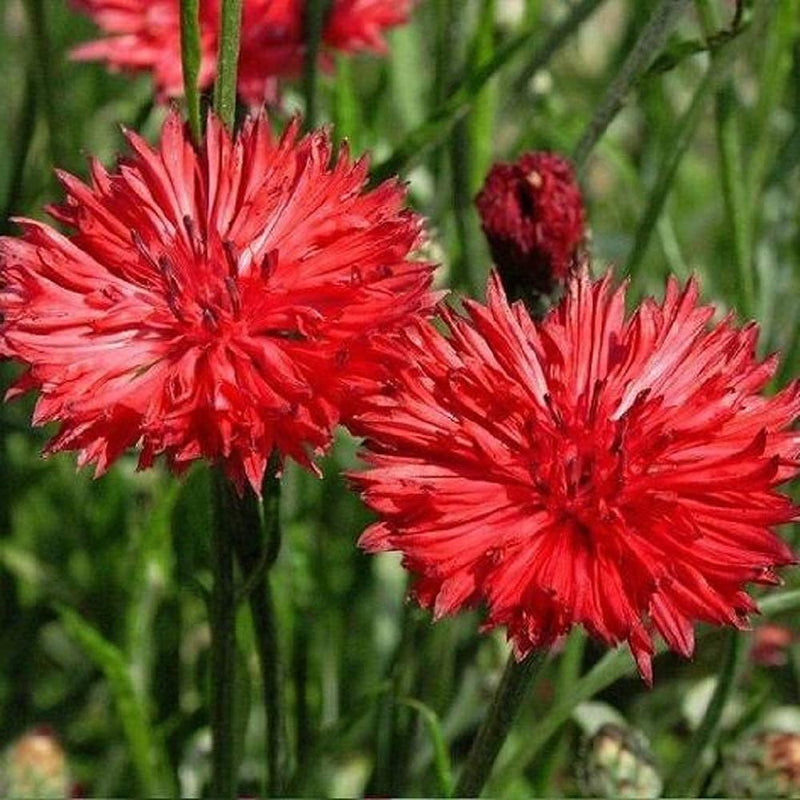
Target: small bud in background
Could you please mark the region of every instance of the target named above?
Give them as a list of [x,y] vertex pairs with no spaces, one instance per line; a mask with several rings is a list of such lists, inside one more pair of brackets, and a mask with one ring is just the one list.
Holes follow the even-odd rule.
[[605,724],[587,741],[580,769],[579,782],[583,796],[609,798],[657,798],[661,796],[663,782],[657,770],[647,741],[642,733],[614,724]]
[[55,736],[49,728],[42,727],[28,732],[15,741],[8,750],[5,759],[5,770],[3,786],[6,795],[12,797],[65,798],[70,796],[70,780],[66,756],[63,749]]
[[724,784],[726,796],[751,797],[800,798],[800,732],[763,731],[742,740],[726,758],[724,768]]
[[558,155],[541,152],[528,152],[514,163],[497,163],[492,167],[475,201],[493,258],[507,294],[515,299],[552,293],[571,271],[584,235],[585,218],[582,197],[570,164]]
[[773,667],[784,666],[788,661],[788,650],[796,638],[794,633],[788,626],[770,623],[757,626],[753,634],[752,647],[750,653],[751,660],[760,666]]

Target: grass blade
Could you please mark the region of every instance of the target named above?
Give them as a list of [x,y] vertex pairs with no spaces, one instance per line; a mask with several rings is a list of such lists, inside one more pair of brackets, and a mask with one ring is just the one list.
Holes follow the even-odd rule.
[[128,666],[122,652],[76,613],[66,608],[59,608],[59,614],[66,631],[82,648],[104,675],[113,696],[130,751],[130,756],[136,771],[142,796],[161,796],[174,788],[165,780],[164,757],[148,718],[145,699],[137,694]]
[[573,160],[578,170],[582,169],[590,153],[620,110],[629,91],[645,72],[663,46],[669,34],[689,4],[690,0],[661,0],[628,56],[606,92],[574,151]]
[[447,797],[451,796],[454,784],[452,768],[448,749],[444,737],[439,717],[431,708],[416,699],[408,698],[402,698],[397,701],[418,712],[424,723],[430,736],[434,751],[434,763],[439,787],[438,791],[440,796]]
[[672,145],[663,158],[657,174],[655,182],[649,194],[646,207],[636,231],[633,244],[625,266],[625,273],[629,274],[635,271],[645,254],[663,207],[672,185],[675,174],[705,112],[710,97],[732,62],[735,51],[735,47],[727,47],[709,66],[700,84],[696,90],[690,106],[680,119],[674,133]]
[[734,689],[745,662],[747,651],[747,637],[737,630],[728,633],[729,640],[724,662],[720,670],[716,687],[701,723],[685,746],[682,756],[675,766],[666,783],[666,796],[691,797],[696,796],[702,785],[706,772],[703,760],[704,753],[716,740],[723,713]]
[[[395,150],[392,155],[373,169],[373,182],[377,183],[395,175],[445,138],[455,124],[468,113],[477,95],[490,79],[510,63],[538,34],[540,26],[534,25],[528,27],[497,49],[492,58],[483,65],[468,72],[457,89],[450,94],[447,100],[420,125],[409,133]],[[579,7],[560,25],[554,29],[532,60],[540,68],[545,66],[586,17],[576,13]],[[599,4],[598,0],[591,0],[595,6]]]

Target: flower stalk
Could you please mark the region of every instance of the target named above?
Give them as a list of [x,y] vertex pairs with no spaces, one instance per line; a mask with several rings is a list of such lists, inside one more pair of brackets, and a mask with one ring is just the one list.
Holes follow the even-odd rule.
[[233,130],[236,107],[236,91],[241,32],[243,0],[222,0],[221,27],[219,40],[217,80],[214,93],[214,110],[228,130]]
[[715,689],[702,720],[687,744],[667,783],[667,796],[693,797],[697,795],[702,786],[705,770],[703,759],[705,752],[715,742],[720,726],[723,713],[735,687],[744,664],[747,651],[747,638],[739,630],[733,630],[728,633],[728,642],[723,664],[718,675]]
[[490,775],[493,765],[517,714],[528,696],[530,691],[544,661],[544,653],[535,651],[519,663],[513,654],[509,658],[500,684],[493,698],[487,714],[472,745],[467,761],[456,786],[455,797],[478,797]]
[[281,542],[281,531],[279,515],[280,497],[280,481],[275,475],[277,463],[274,457],[269,463],[263,487],[264,526],[261,521],[256,496],[249,489],[239,501],[238,523],[234,532],[234,547],[244,580],[238,599],[247,600],[253,624],[261,675],[265,716],[265,761],[267,768],[267,796],[282,795],[286,784],[284,726],[285,714],[281,672],[282,672],[274,605],[269,579],[269,573],[278,556]]
[[578,170],[583,168],[589,155],[622,107],[628,93],[659,53],[682,14],[690,4],[690,0],[662,0],[655,10],[628,56],[606,92],[574,151],[573,160]]
[[202,133],[200,109],[199,76],[201,57],[201,41],[199,23],[199,0],[181,0],[181,58],[188,119],[195,143],[199,143]]
[[309,0],[306,5],[304,32],[305,46],[304,69],[304,88],[306,104],[305,113],[305,122],[308,129],[316,128],[317,108],[318,66],[318,55],[322,40],[325,21],[329,10],[329,0]]
[[234,553],[231,523],[233,519],[234,491],[227,478],[216,469],[213,476],[214,488],[214,514],[211,545],[211,563],[213,579],[210,607],[211,647],[211,694],[212,774],[211,795],[220,798],[234,798],[236,794],[233,729],[235,670],[235,614]]

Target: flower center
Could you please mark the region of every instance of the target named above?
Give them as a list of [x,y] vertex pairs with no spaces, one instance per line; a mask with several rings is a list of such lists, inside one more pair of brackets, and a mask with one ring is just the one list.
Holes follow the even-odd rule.
[[547,435],[548,442],[534,443],[533,483],[545,504],[557,517],[567,516],[589,527],[598,520],[608,518],[611,507],[617,503],[625,483],[626,463],[617,426],[611,423],[599,429],[590,429],[583,426],[570,426],[571,430]]
[[160,283],[159,289],[171,314],[186,333],[202,340],[217,339],[224,330],[236,325],[242,314],[242,300],[237,256],[233,242],[222,242],[215,253],[198,231],[192,219],[186,215],[184,221],[189,247],[182,246],[186,239],[177,240],[172,252],[155,255],[136,230],[131,233],[133,243],[142,259],[148,264]]

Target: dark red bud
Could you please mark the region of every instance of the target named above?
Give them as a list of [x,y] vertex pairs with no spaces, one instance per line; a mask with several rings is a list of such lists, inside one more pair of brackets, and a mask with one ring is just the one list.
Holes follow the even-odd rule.
[[558,155],[541,152],[529,152],[513,163],[497,163],[492,167],[475,201],[495,265],[509,294],[518,297],[529,293],[548,294],[568,276],[583,238],[585,219],[582,197],[570,164]]

